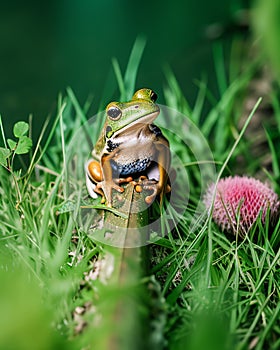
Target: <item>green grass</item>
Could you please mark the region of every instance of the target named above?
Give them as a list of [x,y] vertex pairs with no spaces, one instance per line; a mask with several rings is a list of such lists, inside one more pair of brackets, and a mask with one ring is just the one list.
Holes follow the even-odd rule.
[[[13,154],[11,171],[0,166],[0,225],[1,229],[0,246],[0,304],[1,316],[0,349],[87,349],[103,349],[103,342],[110,334],[112,327],[118,326],[106,321],[110,316],[110,304],[115,303],[123,291],[119,289],[109,289],[106,280],[106,269],[113,263],[107,260],[111,250],[86,234],[81,225],[79,207],[85,203],[86,193],[83,179],[73,177],[72,168],[68,162],[73,140],[87,119],[91,101],[86,101],[83,107],[77,100],[73,91],[69,87],[65,96],[59,96],[57,117],[43,130],[39,140],[35,141],[26,166],[19,162],[19,154]],[[169,133],[170,146],[182,161],[188,173],[189,200],[183,217],[175,228],[159,239],[157,235],[152,235],[154,243],[150,247],[150,269],[141,283],[149,285],[151,308],[154,314],[150,324],[150,343],[156,349],[259,349],[276,349],[280,348],[279,267],[279,241],[280,221],[273,227],[257,222],[244,239],[240,240],[225,234],[209,220],[203,209],[197,217],[197,209],[205,186],[202,182],[199,163],[194,154],[174,134]],[[249,137],[250,126],[254,121],[254,114],[248,113],[242,126],[238,126],[247,89],[258,68],[256,64],[248,64],[248,70],[240,71],[237,67],[239,63],[231,62],[229,79],[224,67],[221,47],[216,46],[214,51],[220,96],[214,97],[208,89],[205,80],[198,82],[198,94],[194,106],[190,106],[170,69],[166,68],[166,84],[164,88],[164,96],[167,105],[187,115],[209,143],[213,158],[209,160],[220,176],[241,173],[254,176],[257,171],[270,182],[279,195],[279,155],[277,151],[280,140],[280,112],[276,88],[270,97],[273,113],[263,132],[267,140],[266,155],[271,158],[271,167],[264,169],[261,161],[251,155],[253,141]],[[139,63],[135,58],[141,56],[145,43],[140,40],[135,46],[123,79],[116,59],[113,63],[122,98],[129,98],[133,90]],[[79,144],[78,155],[82,157],[87,151],[87,145]],[[93,140],[98,136],[98,128],[92,127],[90,135]],[[185,206],[183,195],[178,198],[178,206]],[[205,101],[210,101],[212,107],[205,113]],[[246,160],[246,167],[240,168],[240,157]],[[176,217],[176,210],[170,213],[170,218]],[[101,123],[99,114],[94,126]],[[78,157],[77,163],[83,163],[84,159]],[[184,191],[184,184],[180,184],[180,189]]]

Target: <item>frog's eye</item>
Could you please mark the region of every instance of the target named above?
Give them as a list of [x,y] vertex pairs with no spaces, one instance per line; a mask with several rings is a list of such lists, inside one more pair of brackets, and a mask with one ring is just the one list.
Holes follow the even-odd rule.
[[119,108],[115,106],[112,106],[107,109],[107,114],[111,120],[117,120],[121,117],[122,113],[120,109]]
[[154,91],[151,90],[150,97],[150,98],[154,103],[156,101],[158,96],[157,95]]

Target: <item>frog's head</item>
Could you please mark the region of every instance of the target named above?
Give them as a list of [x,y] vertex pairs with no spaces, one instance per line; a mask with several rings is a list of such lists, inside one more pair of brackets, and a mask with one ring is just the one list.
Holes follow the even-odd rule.
[[136,91],[130,102],[112,102],[107,106],[106,111],[107,118],[106,119],[106,137],[109,138],[113,135],[115,136],[125,131],[133,129],[137,130],[140,125],[147,124],[151,124],[158,115],[160,111],[159,106],[155,103],[157,96],[155,92],[150,89],[143,89]]

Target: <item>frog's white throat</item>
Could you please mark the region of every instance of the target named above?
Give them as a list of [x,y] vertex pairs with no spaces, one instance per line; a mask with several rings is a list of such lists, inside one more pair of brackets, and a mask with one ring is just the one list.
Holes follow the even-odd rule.
[[[124,133],[128,134],[133,131],[134,132],[138,129],[140,130],[146,127],[154,121],[159,114],[159,111],[158,111],[145,115],[142,117],[132,122],[118,130],[113,133],[112,137],[115,138],[118,136],[123,134]],[[139,127],[137,126],[139,123]]]

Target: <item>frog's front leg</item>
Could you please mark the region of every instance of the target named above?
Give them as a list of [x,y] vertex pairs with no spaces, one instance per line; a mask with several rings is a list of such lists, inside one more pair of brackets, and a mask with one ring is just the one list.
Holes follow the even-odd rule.
[[101,164],[103,176],[103,181],[100,182],[97,187],[102,188],[102,190],[105,196],[107,203],[107,204],[110,208],[112,205],[112,189],[114,189],[120,193],[121,193],[125,190],[124,189],[114,182],[113,179],[112,169],[111,165],[110,160],[112,157],[111,153],[110,155],[103,156],[101,160]]
[[113,189],[120,193],[124,192],[124,188],[118,185],[125,183],[128,183],[134,180],[131,176],[124,178],[113,178],[113,173],[111,163],[110,161],[115,153],[115,151],[113,154],[113,152],[108,155],[104,155],[101,160],[102,166],[103,176],[103,180],[100,184],[100,188],[101,187],[103,191],[107,201],[107,204],[110,208],[112,205],[112,189]]
[[145,200],[147,204],[151,204],[154,200],[156,196],[160,195],[160,203],[162,203],[163,197],[165,194],[171,191],[171,187],[168,183],[168,173],[170,166],[170,150],[168,146],[168,142],[164,139],[154,143],[156,150],[157,157],[154,161],[157,163],[159,175],[158,181],[154,181],[151,179],[142,181],[142,188],[153,192],[148,196],[146,196]]
[[125,183],[131,182],[133,180],[132,177],[123,178],[115,179],[112,178],[112,172],[110,163],[110,159],[104,158],[102,167],[99,161],[91,159],[87,162],[86,167],[87,178],[86,180],[87,188],[89,193],[92,198],[97,198],[97,194],[102,195],[101,203],[105,203],[107,198],[108,205],[111,206],[112,188],[113,188],[119,192],[123,192],[125,190],[118,185]]
[[145,190],[151,191],[151,194],[145,197],[145,201],[147,204],[151,204],[158,195],[160,195],[160,203],[162,203],[163,197],[163,195],[170,192],[171,190],[171,186],[167,183],[165,187],[161,187],[161,185],[159,185],[158,181],[154,180],[151,180],[145,177],[146,178],[140,179],[135,188],[137,192],[141,193],[144,189]]

